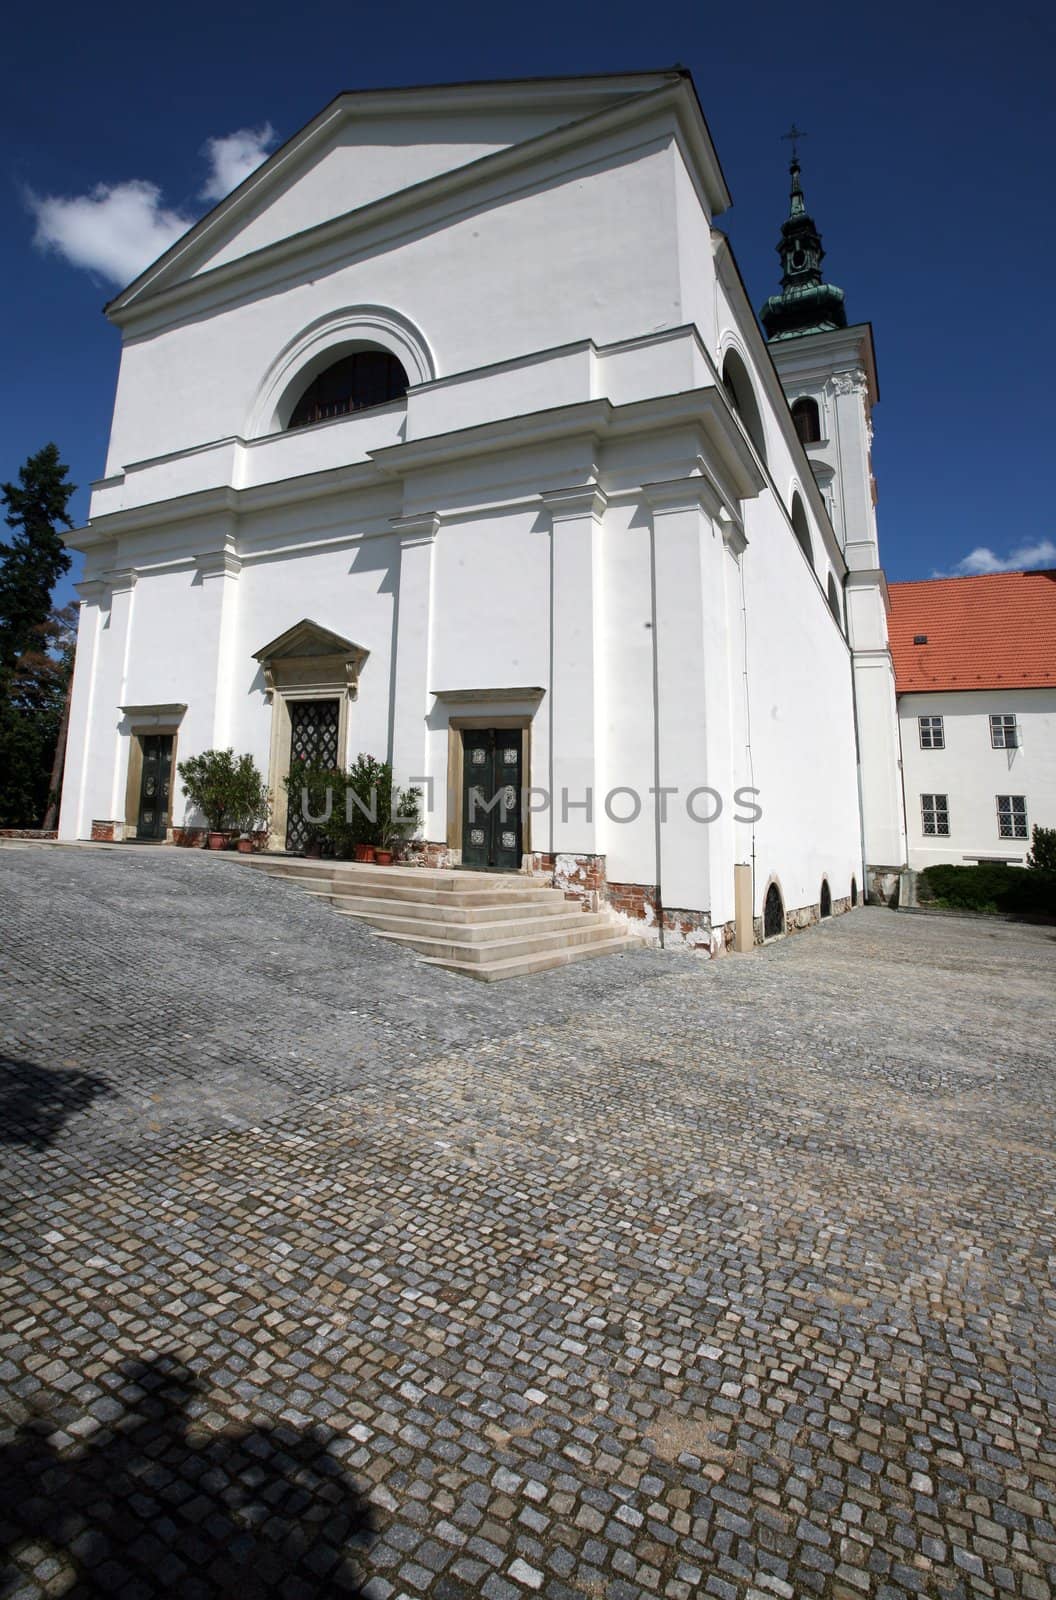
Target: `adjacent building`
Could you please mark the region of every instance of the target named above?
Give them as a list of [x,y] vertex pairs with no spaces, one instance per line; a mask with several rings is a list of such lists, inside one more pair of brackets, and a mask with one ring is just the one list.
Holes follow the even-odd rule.
[[1024,864],[1034,823],[1056,828],[1056,570],[939,579],[891,585],[891,642],[895,663],[910,868],[995,861]]
[[895,709],[869,455],[876,375],[869,325],[846,326],[841,293],[820,281],[821,246],[793,165],[792,204],[781,242],[782,290],[764,309],[764,338],[718,220],[731,198],[690,75],[678,71],[342,94],[108,306],[123,343],[108,461],[75,544],[86,556],[61,836],[166,839],[196,825],[176,779],[179,759],[212,746],[251,752],[270,780],[272,848],[298,850],[300,822],[282,782],[299,755],[345,765],[361,750],[392,759],[397,779],[425,791],[420,862],[539,873],[714,950],[731,937],[736,876],[762,933],[846,907],[904,863]]

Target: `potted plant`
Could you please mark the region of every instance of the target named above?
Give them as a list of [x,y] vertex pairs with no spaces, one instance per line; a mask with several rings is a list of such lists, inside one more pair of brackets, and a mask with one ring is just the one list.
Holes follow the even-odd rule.
[[393,793],[390,767],[388,771],[388,803],[382,812],[379,804],[378,835],[381,846],[375,850],[375,858],[380,865],[388,865],[392,863],[394,849],[414,832],[420,821],[420,789],[411,788]]
[[223,750],[207,750],[178,764],[178,772],[186,794],[192,805],[205,816],[209,828],[208,845],[211,850],[227,849],[236,800],[236,764],[232,749]]
[[342,775],[341,790],[336,800],[327,830],[337,854],[347,858],[350,854],[356,862],[373,862],[376,857],[376,848],[379,843],[378,820],[391,786],[391,776],[386,789],[386,764],[365,753],[360,753],[347,773]]
[[239,829],[237,848],[240,853],[250,853],[256,848],[254,835],[266,828],[269,811],[269,797],[266,785],[250,755],[244,754],[238,758],[233,777],[231,804]]

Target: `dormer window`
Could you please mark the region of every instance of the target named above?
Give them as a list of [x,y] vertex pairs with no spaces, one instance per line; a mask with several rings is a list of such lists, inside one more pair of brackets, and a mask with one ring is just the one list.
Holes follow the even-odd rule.
[[293,409],[288,426],[291,430],[363,410],[388,404],[404,397],[408,388],[407,374],[399,360],[388,351],[377,349],[362,349],[346,355],[319,373],[309,384]]
[[809,397],[801,397],[791,404],[791,412],[799,439],[804,445],[820,442],[822,436],[821,432],[819,408],[815,400]]

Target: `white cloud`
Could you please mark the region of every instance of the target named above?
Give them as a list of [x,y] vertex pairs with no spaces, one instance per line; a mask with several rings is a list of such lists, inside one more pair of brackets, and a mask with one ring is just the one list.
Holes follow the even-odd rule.
[[1048,539],[1041,539],[1033,543],[1020,546],[1012,550],[1007,557],[1000,557],[987,547],[976,547],[953,568],[954,573],[961,575],[980,575],[1056,566],[1056,543]]
[[240,129],[228,135],[209,139],[202,149],[210,164],[209,175],[201,191],[203,199],[218,202],[237,187],[263,162],[276,138],[275,131],[268,122],[256,129]]
[[[114,184],[98,184],[87,194],[76,196],[41,196],[27,190],[26,202],[36,221],[34,244],[43,251],[56,253],[69,262],[121,287],[133,280],[192,226],[198,217],[165,207],[160,188],[148,180],[132,179]],[[241,129],[229,135],[209,139],[202,150],[210,167],[199,197],[214,203],[238,186],[265,158],[277,135],[268,123],[256,129]]]
[[155,185],[143,180],[131,180],[113,185],[99,184],[87,195],[70,197],[27,195],[27,201],[37,223],[34,241],[38,248],[57,253],[73,264],[121,285],[131,281],[191,226],[193,219],[163,207],[161,193]]

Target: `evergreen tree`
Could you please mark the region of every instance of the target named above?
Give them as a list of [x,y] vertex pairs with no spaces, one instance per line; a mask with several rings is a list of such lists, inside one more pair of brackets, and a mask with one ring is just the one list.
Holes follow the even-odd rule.
[[0,826],[38,826],[48,804],[52,765],[73,658],[76,607],[53,613],[50,598],[56,582],[72,565],[57,528],[72,527],[66,508],[76,486],[69,483],[56,445],[51,442],[19,468],[19,483],[0,485],[6,523],[14,532],[8,544],[0,546]]
[[0,484],[6,524],[15,532],[8,545],[0,547],[0,676],[11,672],[19,655],[31,646],[37,629],[47,620],[51,609],[51,593],[58,580],[72,565],[57,526],[72,527],[66,506],[76,487],[66,480],[67,468],[60,460],[57,446],[51,442],[19,468],[19,484]]
[[78,607],[74,603],[52,612],[35,630],[28,647],[17,658],[7,677],[7,693],[0,701],[0,826],[35,827],[53,825],[52,801],[53,765],[74,663]]

